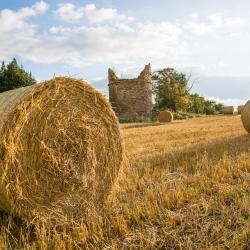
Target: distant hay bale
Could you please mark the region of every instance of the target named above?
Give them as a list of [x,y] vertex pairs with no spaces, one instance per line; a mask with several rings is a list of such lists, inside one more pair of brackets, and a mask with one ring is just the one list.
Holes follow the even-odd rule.
[[227,115],[233,115],[234,113],[234,107],[232,106],[224,106],[223,111],[224,114]]
[[166,110],[162,111],[159,113],[159,122],[164,123],[172,122],[173,120],[173,115],[170,111]]
[[242,122],[244,127],[249,134],[250,132],[250,101],[248,101],[245,105],[243,111],[242,109],[241,118]]
[[238,114],[241,114],[243,110],[244,106],[245,105],[239,105],[238,108]]
[[84,217],[84,209],[90,204],[101,206],[117,176],[123,159],[123,150],[120,132],[116,116],[106,98],[84,81],[65,77],[57,77],[47,82],[6,92],[0,94],[0,190],[0,209],[29,221],[44,217],[59,220],[74,219],[78,221]]

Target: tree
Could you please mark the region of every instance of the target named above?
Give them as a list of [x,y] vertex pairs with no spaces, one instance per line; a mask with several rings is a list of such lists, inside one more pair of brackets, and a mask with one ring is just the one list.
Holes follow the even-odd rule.
[[200,96],[197,94],[192,94],[190,95],[191,101],[191,103],[189,108],[188,111],[193,113],[200,114],[204,114],[205,110],[205,98]]
[[205,110],[204,110],[206,115],[210,115],[221,114],[223,111],[223,104],[219,103],[215,102],[217,101],[211,100],[205,100]]
[[1,89],[1,85],[5,82],[5,75],[6,67],[4,62],[2,62],[0,70],[0,87]]
[[22,66],[20,67],[17,63],[16,59],[14,58],[6,67],[4,62],[2,62],[2,63],[0,71],[0,92],[2,92],[13,89],[21,87],[33,85],[37,82],[30,72],[29,73],[24,70]]
[[189,88],[188,85],[190,78],[186,76],[186,74],[177,72],[171,68],[167,68],[157,71],[153,75],[153,89],[155,97],[155,101],[154,110],[158,111],[166,109],[170,109],[176,113],[186,114],[188,118],[187,112],[191,113],[213,115],[222,113],[223,109],[223,105],[212,100],[207,100],[203,97],[197,94],[191,94],[189,93],[193,85]]
[[185,111],[188,107],[190,103],[190,98],[188,85],[189,79],[185,74],[176,72],[173,68],[166,68],[158,71],[153,74],[153,91],[155,95],[155,109],[159,110],[168,109],[174,111],[183,110]]

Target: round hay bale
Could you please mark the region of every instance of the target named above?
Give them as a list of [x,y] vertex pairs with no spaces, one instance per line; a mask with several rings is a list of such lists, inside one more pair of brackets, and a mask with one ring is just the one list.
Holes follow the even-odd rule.
[[245,105],[241,113],[241,119],[244,127],[249,134],[250,132],[250,101],[248,101]]
[[162,111],[159,113],[159,122],[164,123],[172,122],[173,120],[173,115],[170,111],[166,110]]
[[233,115],[234,113],[234,107],[232,106],[224,106],[223,111],[224,114],[227,115]]
[[244,108],[244,105],[239,105],[238,108],[238,114],[241,114]]
[[84,217],[84,208],[90,204],[101,206],[110,190],[117,176],[123,160],[123,149],[119,127],[116,117],[109,103],[105,97],[84,81],[65,77],[57,77],[49,81],[32,86],[18,89],[0,94],[0,209],[30,221],[36,218],[55,218],[59,220],[72,219],[79,220]]

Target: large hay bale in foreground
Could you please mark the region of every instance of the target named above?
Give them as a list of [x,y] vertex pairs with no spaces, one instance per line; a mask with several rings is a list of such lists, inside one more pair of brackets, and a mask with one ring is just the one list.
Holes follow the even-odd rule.
[[80,80],[70,78],[58,77],[44,83],[33,86],[18,89],[0,94],[0,205],[0,209],[12,213],[29,221],[36,218],[49,217],[63,220],[67,218],[79,220],[84,217],[84,208],[90,204],[101,205],[110,189],[117,175],[123,159],[123,151],[118,123],[110,105],[104,97],[88,84]]
[[250,133],[250,101],[248,101],[245,105],[243,111],[242,109],[241,118],[244,128],[248,131],[246,132]]
[[172,122],[173,120],[173,115],[170,111],[166,110],[162,111],[159,113],[159,122],[164,123]]
[[234,113],[234,107],[232,106],[224,106],[223,109],[223,113],[226,115],[233,115]]
[[238,108],[238,114],[241,114],[244,108],[244,105],[239,105]]

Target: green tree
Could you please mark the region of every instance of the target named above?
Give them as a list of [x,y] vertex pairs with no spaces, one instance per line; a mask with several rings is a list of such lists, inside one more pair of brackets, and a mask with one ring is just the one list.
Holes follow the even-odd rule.
[[2,92],[13,89],[26,86],[32,85],[36,83],[35,79],[30,72],[26,72],[21,65],[21,68],[17,63],[16,59],[14,58],[6,67],[4,62],[2,62],[2,63],[0,71],[0,92]]
[[205,110],[205,98],[200,96],[197,94],[191,94],[190,96],[191,100],[190,107],[189,106],[188,111],[193,113],[200,114],[204,114]]
[[211,100],[205,100],[205,114],[209,115],[213,115],[220,114],[223,112],[223,104],[219,103],[215,102],[217,101]]
[[5,75],[6,67],[4,62],[2,62],[0,70],[0,87],[3,83],[4,84],[5,81],[6,83],[5,79]]
[[217,102],[213,100],[208,100],[203,97],[198,95],[199,94],[192,94],[190,95],[191,99],[191,103],[189,109],[188,107],[188,112],[199,114],[203,114],[212,115],[221,114],[223,111],[223,104]]
[[177,117],[179,113],[182,116],[189,117],[190,113],[202,114],[213,115],[222,113],[223,109],[223,105],[212,100],[207,100],[203,97],[196,93],[192,94],[189,93],[192,87],[192,85],[189,89],[188,85],[190,78],[186,74],[177,72],[171,68],[167,68],[157,71],[153,75],[153,90],[155,97],[155,101],[154,110],[156,113],[161,110],[168,109],[174,111]]
[[176,72],[173,68],[167,68],[158,71],[153,74],[153,90],[155,97],[155,110],[169,109],[173,111],[186,110],[189,106],[190,102],[190,98],[188,86],[189,78],[185,74]]

